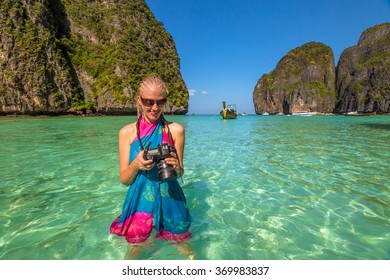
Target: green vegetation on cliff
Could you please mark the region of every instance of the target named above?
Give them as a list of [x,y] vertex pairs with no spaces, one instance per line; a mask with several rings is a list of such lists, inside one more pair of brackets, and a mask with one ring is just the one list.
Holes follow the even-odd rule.
[[171,113],[186,113],[188,106],[188,91],[180,73],[180,63],[172,37],[156,19],[146,4],[144,0],[113,0],[101,1],[79,0],[1,0],[0,17],[0,69],[4,76],[0,78],[0,112],[17,112],[74,111],[89,109],[95,109],[108,112],[112,109],[125,109],[135,112],[135,97],[139,82],[147,75],[158,75],[167,83],[169,108]]
[[315,42],[310,42],[294,49],[288,52],[279,62],[274,70],[267,74],[263,75],[256,85],[253,95],[256,113],[281,113],[288,114],[296,112],[321,112],[328,113],[333,109],[335,96],[334,84],[335,78],[335,72],[333,52],[331,48],[321,43]]
[[122,93],[127,86],[135,90],[141,79],[150,74],[158,74],[168,85],[170,103],[177,106],[188,106],[186,90],[182,81],[176,82],[180,63],[178,59],[172,37],[167,33],[160,22],[156,21],[153,15],[143,0],[124,1],[115,1],[115,4],[108,1],[106,7],[87,0],[71,1],[63,1],[67,14],[79,31],[71,33],[71,36],[63,41],[71,56],[72,63],[82,68],[97,81],[94,85],[93,92],[97,95],[108,90],[113,92],[115,99],[122,102],[131,101],[131,96],[126,96]]
[[337,67],[337,81],[336,88],[338,99],[335,110],[337,112],[360,111],[365,112],[390,113],[390,50],[390,23],[383,23],[374,26],[364,31],[360,37],[357,45],[347,48],[341,55]]
[[282,71],[286,73],[287,77],[300,75],[307,66],[313,65],[317,65],[323,69],[327,69],[329,66],[329,61],[333,61],[333,52],[331,48],[321,43],[314,42],[310,42],[294,49],[288,52],[281,60],[276,68],[276,72]]

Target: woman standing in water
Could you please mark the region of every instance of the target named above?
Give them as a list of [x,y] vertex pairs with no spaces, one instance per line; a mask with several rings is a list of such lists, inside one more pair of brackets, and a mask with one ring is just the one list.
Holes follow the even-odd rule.
[[[120,182],[129,186],[121,215],[111,224],[110,233],[125,237],[128,242],[133,245],[139,244],[147,240],[154,228],[157,232],[156,238],[170,241],[176,243],[180,243],[192,237],[188,230],[191,224],[191,217],[186,204],[186,198],[176,178],[184,174],[183,162],[185,139],[185,131],[183,125],[176,123],[168,123],[163,116],[163,110],[167,100],[167,93],[165,85],[161,79],[154,77],[147,77],[140,84],[137,98],[138,120],[121,128],[119,137]],[[167,172],[169,176],[176,172],[177,176],[160,181],[158,175],[159,169],[154,159],[145,159],[145,154],[148,148],[157,151],[157,147],[164,142],[174,148],[164,160],[166,168],[172,168]]]

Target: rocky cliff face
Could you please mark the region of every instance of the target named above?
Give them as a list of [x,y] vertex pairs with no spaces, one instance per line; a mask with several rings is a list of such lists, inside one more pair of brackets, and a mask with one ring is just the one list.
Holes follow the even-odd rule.
[[390,113],[390,23],[384,23],[373,27],[363,32],[357,45],[346,49],[341,55],[336,69],[337,76],[336,89],[339,100],[336,105],[335,112],[340,113],[351,111],[386,113]]
[[136,113],[135,96],[139,82],[145,75],[156,74],[166,81],[169,93],[168,104],[165,109],[166,113],[186,114],[188,106],[188,91],[180,73],[180,64],[172,37],[166,32],[161,23],[156,20],[143,0],[108,0],[104,1],[76,0],[2,0],[0,7],[0,114],[59,114],[83,112],[93,112],[111,114]]
[[330,48],[320,43],[308,43],[291,51],[281,59],[274,71],[262,76],[256,84],[253,94],[253,100],[256,114],[268,113],[273,114],[280,113],[289,114],[299,112],[338,113],[345,113],[349,111],[355,111],[385,113],[390,113],[390,23],[384,23],[373,27],[363,32],[357,46],[346,49],[342,54],[336,71],[334,67],[333,53]]
[[332,112],[335,102],[334,86],[335,82],[335,76],[334,57],[331,48],[321,43],[311,42],[295,49],[291,51],[280,60],[274,71],[264,75],[260,78],[255,87],[253,95],[253,99],[255,106],[255,113],[260,114],[268,113],[273,114],[281,113],[286,114],[304,112],[318,112],[327,113]]
[[66,110],[70,107],[73,94],[80,94],[80,92],[71,92],[77,85],[74,71],[70,66],[65,54],[56,44],[56,36],[60,31],[60,25],[54,10],[61,14],[62,6],[52,6],[46,1],[6,1],[2,1],[0,11],[0,112],[5,113],[34,113],[38,114],[48,112],[54,113]]

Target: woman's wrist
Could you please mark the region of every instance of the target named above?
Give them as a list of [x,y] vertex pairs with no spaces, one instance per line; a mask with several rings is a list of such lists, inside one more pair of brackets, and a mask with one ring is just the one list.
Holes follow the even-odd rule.
[[138,172],[139,170],[140,169],[136,166],[137,165],[133,163],[135,162],[131,162],[129,165],[129,169],[135,171],[133,172]]

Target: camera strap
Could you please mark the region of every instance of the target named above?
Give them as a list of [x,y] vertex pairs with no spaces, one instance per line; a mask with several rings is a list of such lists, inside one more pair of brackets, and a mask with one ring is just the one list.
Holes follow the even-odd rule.
[[136,127],[137,133],[137,137],[140,143],[141,150],[144,150],[143,144],[140,137],[140,116],[137,120]]

